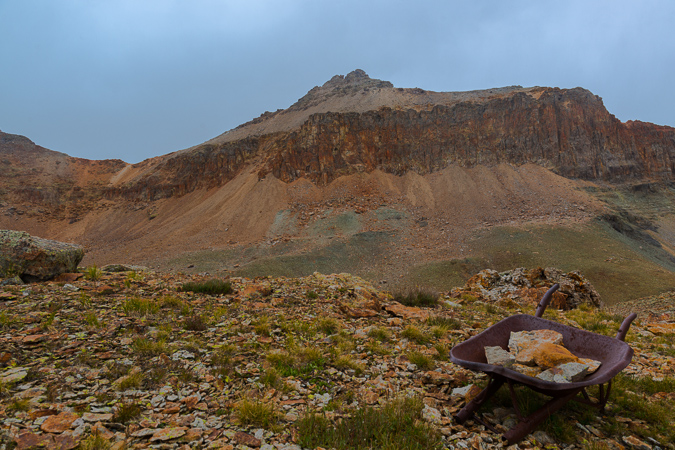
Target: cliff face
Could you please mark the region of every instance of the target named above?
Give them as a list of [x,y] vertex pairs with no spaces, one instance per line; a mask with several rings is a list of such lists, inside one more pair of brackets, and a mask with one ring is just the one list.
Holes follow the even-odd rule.
[[[532,88],[513,87],[463,93],[438,93],[415,89],[394,88],[390,83],[371,79],[361,70],[343,77],[338,76],[311,91],[288,109],[264,114],[259,118],[198,146],[127,167],[134,175],[118,179],[111,174],[126,167],[121,161],[88,162],[53,152],[46,162],[58,160],[64,162],[55,173],[62,184],[92,185],[78,180],[78,171],[86,170],[88,180],[97,179],[96,193],[109,199],[150,200],[186,194],[196,189],[222,186],[244,170],[252,171],[262,178],[270,174],[286,183],[304,177],[318,184],[326,184],[340,176],[377,169],[399,175],[411,171],[424,175],[452,165],[463,166],[537,163],[565,177],[614,181],[637,179],[672,179],[675,169],[675,129],[641,122],[622,123],[606,110],[601,99],[584,89]],[[14,136],[12,142],[20,147],[37,147]],[[37,171],[46,172],[48,165],[42,164]]]
[[671,179],[675,171],[675,129],[639,122],[623,123],[607,112],[600,98],[581,88],[569,90],[539,88],[526,92],[517,92],[480,101],[466,101],[415,109],[387,108],[359,113],[323,113],[311,115],[298,130],[220,144],[203,145],[165,162],[158,169],[164,174],[161,178],[181,191],[188,191],[199,185],[215,185],[223,183],[256,156],[259,162],[261,178],[269,173],[286,182],[304,177],[320,184],[330,182],[338,176],[377,169],[398,175],[412,170],[423,175],[454,164],[462,166],[538,163],[565,177],[619,181],[644,178]]

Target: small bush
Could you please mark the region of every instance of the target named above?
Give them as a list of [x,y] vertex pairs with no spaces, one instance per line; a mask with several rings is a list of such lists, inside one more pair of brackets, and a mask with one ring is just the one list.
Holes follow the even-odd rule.
[[315,292],[313,291],[309,291],[307,294],[307,298],[310,299],[316,299],[320,296]]
[[435,316],[431,316],[426,321],[427,325],[432,326],[438,326],[447,328],[449,330],[454,330],[461,329],[463,326],[461,321],[457,319],[451,317]]
[[135,297],[126,300],[122,307],[123,312],[128,315],[133,316],[144,316],[158,313],[159,307],[156,303],[150,300]]
[[102,272],[100,268],[99,268],[95,265],[93,265],[86,268],[84,276],[87,280],[95,281],[99,280],[102,276]]
[[353,360],[351,356],[347,355],[338,355],[334,360],[332,365],[337,369],[345,371],[350,369],[355,371],[356,375],[360,375],[364,372],[365,368],[362,364],[357,363]]
[[165,354],[170,353],[170,348],[165,340],[160,339],[156,340],[141,337],[133,341],[132,345],[132,349],[136,352],[142,356],[157,356],[163,353]]
[[133,402],[128,402],[124,401],[117,404],[115,408],[112,421],[116,423],[120,423],[124,424],[128,423],[137,418],[141,416],[142,409],[139,403]]
[[401,332],[401,336],[409,340],[421,345],[425,344],[429,342],[429,337],[422,331],[414,325],[409,325]]
[[437,353],[436,359],[440,360],[441,361],[447,361],[449,356],[449,352],[448,348],[444,345],[439,343],[439,344],[434,345],[434,347]]
[[339,323],[336,319],[332,318],[320,318],[317,323],[317,329],[321,332],[328,336],[335,334],[339,331]]
[[414,351],[407,354],[407,356],[411,363],[415,364],[419,369],[427,371],[433,369],[435,365],[432,358],[420,352]]
[[439,301],[439,294],[434,291],[419,289],[409,290],[405,292],[394,293],[393,300],[398,302],[406,306],[421,307],[434,307],[438,305]]
[[240,424],[244,426],[253,426],[267,428],[277,423],[279,418],[279,415],[272,404],[256,400],[252,400],[244,399],[236,405],[237,418]]
[[183,321],[183,329],[190,331],[203,331],[207,329],[208,325],[206,321],[203,316],[199,315],[191,315],[193,316],[186,317]]
[[108,450],[112,447],[112,443],[99,434],[97,433],[91,435],[85,439],[80,442],[78,448],[81,450]]
[[233,290],[230,283],[222,280],[212,279],[202,282],[192,282],[184,283],[179,290],[183,292],[187,292],[202,293],[212,295],[226,295],[232,293]]
[[369,330],[368,336],[381,342],[385,342],[390,340],[392,335],[391,331],[384,327],[374,327]]
[[254,325],[254,329],[257,334],[263,336],[270,336],[271,332],[271,327],[269,319],[267,316],[260,316],[256,321]]
[[161,308],[171,309],[176,310],[182,310],[186,306],[184,302],[180,298],[173,296],[166,296],[161,299]]
[[261,375],[259,379],[260,383],[273,388],[279,389],[283,386],[284,382],[280,375],[274,368],[270,368]]
[[101,328],[102,326],[101,322],[99,320],[96,315],[93,311],[91,311],[86,314],[85,318],[85,322],[90,326],[96,328]]
[[133,388],[139,388],[142,386],[144,379],[144,372],[137,371],[128,375],[120,381],[117,386],[118,390],[123,391]]

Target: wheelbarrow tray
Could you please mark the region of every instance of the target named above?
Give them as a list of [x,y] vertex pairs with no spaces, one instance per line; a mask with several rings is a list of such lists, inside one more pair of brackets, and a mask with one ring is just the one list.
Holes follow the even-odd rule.
[[[506,318],[477,335],[453,347],[450,353],[451,361],[470,370],[497,375],[525,385],[537,391],[553,397],[558,397],[585,387],[606,383],[625,368],[632,361],[633,349],[622,340],[590,332],[534,316],[520,314]],[[498,346],[508,351],[508,345],[511,332],[540,330],[547,329],[556,331],[562,334],[564,347],[580,358],[589,358],[602,363],[597,371],[585,377],[582,381],[567,383],[556,383],[525,375],[508,368],[488,364],[485,355],[485,346]]]

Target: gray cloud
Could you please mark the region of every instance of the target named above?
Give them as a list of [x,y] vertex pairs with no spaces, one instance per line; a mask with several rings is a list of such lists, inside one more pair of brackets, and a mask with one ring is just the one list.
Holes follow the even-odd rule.
[[675,12],[675,3],[668,1],[570,1],[566,2],[498,1],[467,2],[457,1],[286,1],[148,0],[142,1],[24,0],[0,3],[0,130],[26,135],[42,146],[86,158],[118,158],[133,162],[198,144],[266,111],[289,106],[313,86],[357,68],[402,87],[418,87],[442,91],[480,89],[513,84],[586,88],[603,97],[608,110],[622,120],[636,119],[675,126],[675,92],[670,85],[675,61],[675,44],[671,30]]

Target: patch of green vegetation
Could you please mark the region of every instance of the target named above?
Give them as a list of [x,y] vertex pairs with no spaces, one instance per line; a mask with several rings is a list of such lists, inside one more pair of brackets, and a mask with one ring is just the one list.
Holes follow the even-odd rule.
[[392,336],[391,332],[388,328],[379,326],[381,327],[375,327],[371,328],[368,332],[368,336],[381,342],[386,342],[390,340]]
[[369,279],[373,279],[372,269],[375,264],[380,262],[380,257],[391,251],[391,247],[397,245],[400,238],[396,232],[368,231],[354,234],[342,239],[333,239],[330,244],[307,252],[298,254],[296,249],[288,249],[285,253],[280,250],[274,255],[264,255],[262,250],[259,250],[256,259],[236,271],[236,275],[245,277],[268,276],[301,277],[310,275],[316,271],[323,273],[335,273],[346,272]]
[[401,332],[401,336],[409,340],[421,345],[428,343],[430,339],[429,336],[417,327],[413,325],[409,325]]
[[182,284],[179,290],[182,292],[187,292],[202,293],[212,295],[226,295],[232,293],[233,291],[231,283],[223,280],[215,279],[211,279],[203,282],[190,282]]
[[321,350],[316,347],[300,347],[293,345],[287,345],[287,350],[283,351],[274,351],[267,353],[266,359],[279,373],[282,377],[293,376],[305,376],[313,373],[323,368],[326,362],[326,358]]
[[140,417],[141,416],[142,408],[140,404],[136,402],[130,402],[124,401],[117,404],[114,408],[113,419],[111,420],[115,423],[119,423],[126,424]]
[[404,292],[395,292],[392,299],[406,306],[417,307],[434,307],[438,305],[439,301],[439,294],[436,292],[428,289],[416,288],[414,289],[410,289]]
[[461,321],[457,319],[452,317],[436,316],[431,316],[426,320],[426,324],[430,326],[436,326],[445,328],[448,330],[454,330],[461,329],[463,325]]
[[414,351],[407,354],[407,356],[411,363],[415,364],[419,369],[427,371],[433,369],[435,365],[433,359],[427,355],[417,351]]
[[112,443],[107,439],[97,433],[95,433],[80,441],[78,449],[83,450],[108,450],[112,447]]
[[336,334],[340,330],[340,325],[338,321],[334,318],[324,317],[317,320],[316,325],[317,330],[328,336]]
[[273,404],[264,402],[259,400],[253,400],[243,399],[236,406],[236,414],[238,422],[242,425],[247,426],[253,426],[265,428],[269,428],[277,423],[280,415],[275,409]]
[[92,281],[96,281],[100,280],[102,276],[102,272],[100,268],[99,268],[95,265],[93,265],[86,268],[85,271],[84,275],[85,279]]
[[0,311],[0,329],[8,329],[12,327],[13,325],[18,323],[18,321],[15,316],[11,315],[6,311]]
[[205,318],[201,315],[197,314],[193,314],[183,319],[183,328],[188,331],[204,331],[208,328],[208,324]]
[[100,328],[103,326],[96,315],[96,313],[92,311],[89,311],[85,316],[85,322],[90,326],[94,328]]
[[268,316],[264,315],[257,318],[254,323],[254,329],[257,334],[263,336],[271,336],[271,324]]
[[635,377],[620,373],[614,380],[612,396],[610,401],[612,405],[610,419],[603,426],[609,431],[618,426],[615,422],[615,416],[628,417],[646,422],[647,426],[633,431],[644,438],[650,437],[662,442],[675,442],[675,429],[672,425],[675,421],[675,412],[670,401],[658,399],[658,400],[645,398],[660,392],[672,392],[675,387],[675,378],[669,377],[657,382],[649,377]]
[[163,353],[166,354],[170,353],[170,347],[164,339],[151,339],[143,337],[139,337],[133,341],[132,345],[132,349],[137,353],[142,356],[157,356]]
[[322,414],[311,412],[296,422],[299,439],[298,443],[304,448],[314,448],[318,447],[333,448],[340,450],[365,449],[370,448],[411,450],[442,449],[440,433],[432,426],[422,420],[423,404],[421,398],[404,398],[390,401],[378,409],[370,407],[355,410],[335,423]]
[[335,368],[343,371],[350,370],[354,370],[357,376],[361,375],[365,370],[365,366],[356,362],[350,355],[338,355],[333,359],[332,364]]
[[439,343],[434,345],[434,349],[437,351],[436,359],[442,361],[447,361],[449,357],[449,350],[447,346]]
[[144,373],[140,371],[134,371],[125,377],[117,384],[117,388],[121,391],[123,391],[134,388],[139,388],[142,386],[144,379]]
[[126,314],[132,316],[137,316],[137,317],[155,314],[159,313],[159,306],[154,301],[137,297],[135,297],[126,300],[122,306],[122,311]]

